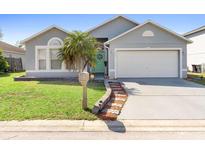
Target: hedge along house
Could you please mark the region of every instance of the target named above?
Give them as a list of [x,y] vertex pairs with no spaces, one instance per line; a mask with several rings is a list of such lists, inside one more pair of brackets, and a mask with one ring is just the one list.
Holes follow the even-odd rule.
[[[105,46],[97,53],[96,59],[97,61],[95,68],[90,68],[91,72],[96,73],[104,74],[110,78],[125,78],[170,77],[185,78],[187,71],[186,67],[187,65],[186,57],[187,55],[186,51],[187,43],[191,43],[190,40],[176,33],[150,21],[140,24],[125,17],[121,16],[118,16],[101,24],[87,31]],[[76,77],[78,73],[78,70],[66,70],[64,64],[59,61],[57,57],[57,52],[63,45],[63,41],[67,35],[67,31],[56,26],[52,26],[22,41],[25,45],[26,49],[26,75],[34,77],[56,77],[63,78]]]

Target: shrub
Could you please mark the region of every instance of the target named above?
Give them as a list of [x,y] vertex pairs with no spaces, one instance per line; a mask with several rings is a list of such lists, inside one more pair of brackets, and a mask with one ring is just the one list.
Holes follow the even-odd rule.
[[8,62],[7,61],[3,56],[2,54],[2,50],[0,48],[0,72],[6,72],[8,70],[9,66]]

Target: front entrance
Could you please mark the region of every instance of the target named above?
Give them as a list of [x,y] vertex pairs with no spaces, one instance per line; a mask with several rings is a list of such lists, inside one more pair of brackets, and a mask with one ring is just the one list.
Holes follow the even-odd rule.
[[102,49],[101,51],[98,51],[96,55],[96,66],[95,67],[91,67],[91,73],[96,73],[94,74],[99,73],[100,74],[105,72],[105,66],[104,62],[105,58],[105,53]]

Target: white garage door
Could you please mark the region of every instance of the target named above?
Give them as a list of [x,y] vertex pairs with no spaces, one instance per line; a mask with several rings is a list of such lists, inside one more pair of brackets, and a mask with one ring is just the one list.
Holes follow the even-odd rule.
[[116,54],[116,77],[119,78],[135,78],[154,77],[179,77],[179,64],[178,51],[117,51]]

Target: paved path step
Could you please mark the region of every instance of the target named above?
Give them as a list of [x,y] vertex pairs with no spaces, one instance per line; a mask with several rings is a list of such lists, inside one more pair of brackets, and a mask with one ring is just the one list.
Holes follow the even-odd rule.
[[101,112],[105,112],[119,115],[120,113],[120,111],[119,110],[111,109],[104,108]]
[[106,105],[111,106],[121,107],[122,109],[123,106],[124,105],[120,103],[110,102]]
[[98,117],[103,120],[116,120],[117,119],[117,115],[112,113],[105,112],[105,113],[98,114],[100,115]]
[[127,94],[123,92],[122,94],[117,94],[119,93],[112,92],[112,96],[117,97],[127,97]]
[[116,106],[111,106],[107,105],[106,104],[105,109],[109,109],[121,111],[122,107]]
[[112,91],[113,94],[118,94],[125,95],[127,94],[123,91]]
[[122,86],[121,87],[121,83],[117,82],[116,83],[112,82],[114,83],[109,83],[112,91],[111,98],[111,99],[104,107],[99,114],[99,117],[104,120],[110,120],[117,119],[117,117],[120,113],[122,109],[124,104],[126,101],[128,96],[126,92]]
[[124,100],[125,102],[127,98],[119,97],[116,98],[114,97],[110,99],[112,100],[110,101],[123,101],[124,104]]

